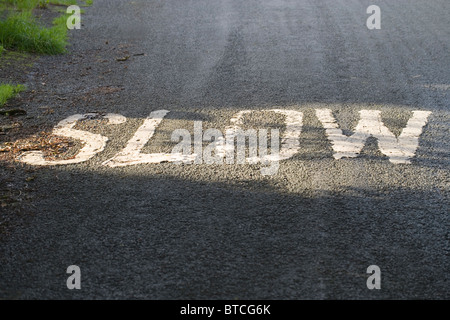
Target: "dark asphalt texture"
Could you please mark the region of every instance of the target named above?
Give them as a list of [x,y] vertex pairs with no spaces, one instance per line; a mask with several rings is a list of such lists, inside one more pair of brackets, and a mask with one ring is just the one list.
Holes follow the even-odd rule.
[[[82,16],[83,29],[71,31],[71,46],[69,55],[41,58],[28,78],[28,87],[42,93],[42,101],[35,99],[27,105],[30,115],[39,116],[39,106],[50,105],[55,111],[44,120],[53,125],[72,114],[96,111],[119,113],[129,118],[121,127],[95,128],[110,139],[104,152],[82,164],[37,169],[32,184],[36,194],[30,206],[34,213],[0,244],[0,299],[427,299],[450,299],[449,273],[450,229],[449,208],[450,2],[446,0],[423,1],[261,0],[97,0]],[[278,175],[263,177],[255,165],[178,165],[167,163],[110,168],[99,165],[122,149],[151,110],[171,110],[145,151],[171,150],[170,133],[177,128],[192,129],[194,120],[202,120],[206,125],[223,130],[238,110],[259,110],[267,122],[279,124],[280,119],[265,111],[275,106],[305,113],[300,153],[281,163]],[[415,109],[433,111],[422,135],[418,152],[410,165],[393,165],[377,151],[375,140],[369,140],[360,158],[333,160],[331,146],[313,110],[326,107],[334,110],[343,129],[352,130],[358,120],[359,109],[382,109],[386,126],[398,134]],[[381,30],[367,30],[367,6],[375,4],[381,7]],[[81,290],[68,290],[66,268],[72,264],[81,267]],[[368,290],[366,267],[377,264],[381,270],[381,290]],[[119,89],[111,95],[95,89],[108,86]],[[19,170],[33,169],[19,164]],[[129,55],[128,61],[115,60]]]

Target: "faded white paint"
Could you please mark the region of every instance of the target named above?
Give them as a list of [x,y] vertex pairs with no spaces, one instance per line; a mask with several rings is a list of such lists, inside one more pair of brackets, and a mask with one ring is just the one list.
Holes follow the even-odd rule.
[[[158,110],[151,113],[128,142],[124,149],[112,158],[102,163],[106,166],[115,167],[134,165],[146,163],[156,163],[167,162],[202,163],[202,156],[206,159],[206,163],[222,163],[226,156],[226,163],[233,164],[235,153],[234,140],[238,137],[238,154],[244,158],[240,163],[251,163],[274,164],[278,165],[278,161],[289,159],[299,151],[303,120],[303,113],[295,110],[272,109],[266,110],[284,115],[286,128],[281,141],[281,151],[278,147],[278,129],[271,130],[272,139],[271,154],[267,154],[268,129],[260,129],[258,138],[255,130],[242,130],[244,116],[255,111],[251,110],[239,111],[230,121],[231,125],[227,127],[225,137],[217,130],[210,129],[203,136],[201,122],[194,123],[194,153],[190,155],[191,137],[187,130],[177,129],[172,136],[172,140],[184,137],[182,142],[170,153],[161,153],[145,154],[141,152],[143,148],[153,136],[156,130],[169,111],[165,110]],[[383,123],[381,119],[381,110],[360,110],[360,119],[352,135],[348,136],[344,135],[330,109],[316,109],[316,115],[326,130],[326,134],[332,144],[335,159],[340,159],[346,157],[358,157],[368,138],[372,136],[378,139],[378,145],[381,152],[388,157],[392,163],[403,164],[409,164],[411,158],[415,156],[419,143],[419,138],[431,112],[427,111],[414,111],[406,126],[397,138]],[[17,159],[27,164],[45,166],[74,164],[86,161],[105,149],[108,138],[99,134],[73,129],[78,121],[95,117],[101,117],[108,120],[108,125],[125,123],[126,117],[116,114],[109,114],[102,116],[96,113],[74,114],[61,122],[54,128],[53,134],[82,141],[83,146],[77,155],[71,159],[50,161],[45,159],[43,153],[39,151],[25,152]],[[245,142],[245,137],[249,138],[250,155],[246,158],[242,146]],[[216,139],[202,152],[202,141],[210,141],[214,135]],[[257,140],[259,140],[259,147],[257,152]]]
[[[264,155],[261,156],[261,148],[262,144],[260,143],[260,156],[255,158],[255,156],[247,158],[247,162],[254,163],[272,161],[279,161],[288,159],[295,155],[299,151],[300,147],[299,137],[302,131],[303,121],[303,113],[298,111],[278,109],[272,109],[267,111],[281,114],[285,116],[285,121],[286,129],[282,138],[281,149],[278,154]],[[231,125],[226,128],[226,133],[225,137],[218,141],[217,152],[221,157],[226,157],[228,163],[234,163],[234,139],[237,135],[238,132],[242,132],[243,119],[245,115],[256,111],[253,110],[244,110],[237,113],[234,117],[230,119]],[[264,132],[260,131],[260,142],[261,140]]]
[[32,165],[44,166],[76,164],[87,161],[98,153],[104,150],[108,138],[99,134],[90,133],[86,131],[73,129],[73,128],[79,120],[89,119],[91,117],[101,117],[108,120],[108,124],[120,124],[126,122],[126,118],[124,116],[116,114],[106,114],[104,117],[96,113],[89,113],[85,114],[79,114],[73,115],[61,121],[53,130],[52,134],[72,139],[81,140],[84,145],[77,155],[73,159],[49,161],[44,158],[43,152],[37,151],[26,152],[18,157],[19,161]]
[[339,127],[330,109],[316,109],[316,115],[326,130],[326,134],[332,143],[335,159],[340,159],[346,157],[357,157],[363,148],[367,139],[372,136],[378,139],[378,145],[380,150],[384,155],[388,156],[390,161],[397,164],[409,164],[411,159],[415,154],[419,144],[419,138],[431,112],[427,111],[413,111],[413,115],[409,120],[406,126],[397,138],[383,123],[381,119],[381,111],[377,110],[360,110],[360,120],[351,136],[345,136]]
[[158,110],[151,113],[145,120],[134,135],[128,142],[124,149],[112,158],[102,163],[102,165],[113,167],[119,167],[142,164],[168,162],[180,162],[191,161],[195,159],[195,155],[185,155],[181,153],[161,153],[145,154],[141,152],[142,149],[153,136],[157,127],[158,127],[164,118],[170,111],[164,110]]

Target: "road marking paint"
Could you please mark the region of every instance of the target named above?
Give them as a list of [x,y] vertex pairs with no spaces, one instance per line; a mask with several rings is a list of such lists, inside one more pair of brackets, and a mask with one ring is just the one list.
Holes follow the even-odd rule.
[[[300,147],[299,137],[302,131],[303,121],[303,113],[298,111],[278,109],[272,109],[267,111],[281,114],[285,116],[285,121],[286,129],[281,142],[281,149],[278,154],[270,154],[272,155],[263,154],[265,151],[260,149],[260,156],[250,156],[247,160],[249,163],[253,163],[273,161],[279,161],[288,159],[295,155],[299,151]],[[243,119],[245,115],[254,112],[254,110],[244,110],[237,113],[234,117],[230,119],[231,125],[226,128],[225,138],[221,137],[218,142],[217,149],[217,153],[222,157],[226,157],[228,163],[233,163],[234,151],[234,139],[239,131],[242,131]],[[267,137],[267,133],[260,131],[260,141],[263,136]],[[267,144],[260,144],[260,147]],[[254,151],[249,154],[255,154]]]
[[145,154],[141,152],[142,149],[153,136],[157,127],[158,127],[164,118],[170,111],[164,110],[158,110],[150,113],[150,114],[136,132],[134,136],[130,139],[124,149],[112,158],[102,163],[102,165],[113,167],[120,167],[140,164],[151,163],[172,162],[192,160],[195,158],[195,155],[184,155],[181,153],[161,153]]
[[[141,152],[144,147],[153,136],[157,128],[170,111],[164,110],[158,110],[150,113],[122,151],[101,164],[110,167],[120,167],[139,164],[168,162],[201,164],[206,158],[206,163],[222,163],[225,157],[227,164],[235,164],[235,139],[237,139],[237,160],[239,164],[247,163],[254,164],[259,163],[272,165],[269,170],[276,169],[279,161],[289,159],[299,152],[300,146],[300,137],[303,125],[303,113],[298,111],[278,109],[266,110],[284,115],[286,128],[281,141],[281,150],[279,150],[279,129],[271,130],[271,154],[268,154],[268,129],[260,129],[258,134],[256,129],[242,130],[244,116],[256,111],[252,110],[244,110],[237,113],[230,120],[231,125],[227,126],[225,135],[214,129],[209,129],[203,136],[201,122],[194,122],[194,154],[190,153],[191,139],[189,131],[182,129],[175,130],[172,136],[172,141],[178,141],[180,137],[184,140],[173,149],[171,153],[159,153],[145,154]],[[419,138],[431,112],[427,111],[414,111],[406,126],[397,138],[383,123],[381,119],[381,110],[360,110],[360,119],[352,135],[348,136],[344,135],[330,109],[316,109],[316,115],[325,129],[327,138],[331,141],[335,159],[358,157],[368,138],[372,136],[378,139],[378,146],[381,152],[389,158],[390,162],[397,164],[409,164],[411,158],[415,156],[419,143]],[[97,113],[86,113],[73,115],[61,121],[53,130],[54,135],[76,139],[83,141],[83,146],[79,152],[73,159],[61,160],[46,160],[42,151],[24,152],[17,160],[28,164],[44,166],[73,164],[86,161],[105,149],[108,138],[104,136],[73,128],[78,121],[95,117],[101,117],[108,120],[108,125],[126,123],[126,117],[116,114],[107,114],[103,117]],[[245,146],[247,138],[249,142],[249,157],[245,156]],[[202,151],[203,141],[211,141],[210,145]]]
[[87,161],[98,153],[103,151],[106,145],[108,138],[99,134],[96,134],[81,130],[72,129],[78,121],[100,116],[103,118],[108,120],[108,124],[120,124],[126,122],[126,118],[124,116],[117,114],[106,114],[104,117],[96,113],[88,113],[86,114],[79,114],[73,115],[63,120],[56,125],[52,133],[54,135],[81,140],[84,144],[82,148],[79,152],[73,159],[61,160],[56,160],[50,161],[45,159],[42,151],[34,151],[26,152],[19,156],[18,160],[28,164],[41,166],[62,165],[81,163]]
[[377,110],[360,110],[360,120],[351,136],[345,136],[339,127],[330,109],[316,109],[316,115],[326,130],[326,134],[332,143],[335,159],[340,159],[346,157],[352,158],[357,157],[363,148],[367,139],[372,136],[378,139],[378,145],[381,152],[385,155],[389,157],[390,162],[397,164],[409,164],[411,159],[415,154],[419,144],[418,140],[431,112],[427,111],[413,111],[413,115],[410,119],[400,135],[397,137],[384,125],[381,119],[381,111]]

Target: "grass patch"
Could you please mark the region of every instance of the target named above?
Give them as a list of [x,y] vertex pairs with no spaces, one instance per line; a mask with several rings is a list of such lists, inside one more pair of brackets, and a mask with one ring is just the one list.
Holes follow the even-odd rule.
[[43,54],[57,54],[65,52],[67,44],[67,29],[59,23],[55,26],[51,28],[46,28],[39,25],[35,20],[31,13],[24,12],[26,13],[11,14],[5,21],[0,21],[0,42],[5,48],[28,52]]
[[[76,5],[78,1],[75,0],[1,0],[0,6],[0,10],[7,8],[14,8],[21,11],[29,11],[35,8],[46,8],[50,5],[58,5],[63,6]],[[83,1],[79,1],[85,5],[90,5],[94,2],[91,0],[85,0]]]
[[19,93],[25,90],[25,86],[23,85],[17,85],[4,84],[0,85],[0,107],[2,107],[7,101],[9,99],[14,97]]
[[[0,45],[6,49],[16,50],[26,52],[51,55],[64,53],[68,44],[68,31],[66,21],[70,15],[63,10],[63,14],[57,18],[53,20],[53,27],[43,27],[33,15],[33,9],[38,8],[46,8],[50,5],[66,6],[78,4],[78,0],[2,0],[0,6],[0,12],[7,10],[8,14],[6,18],[0,21]],[[91,0],[81,1],[85,6],[93,4]]]

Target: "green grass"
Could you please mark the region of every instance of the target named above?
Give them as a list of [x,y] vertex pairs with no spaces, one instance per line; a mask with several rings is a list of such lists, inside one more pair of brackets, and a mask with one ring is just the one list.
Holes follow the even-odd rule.
[[0,55],[3,53],[4,49],[2,45],[0,45]]
[[[77,4],[77,0],[0,0],[0,12],[3,10],[8,10],[9,14],[6,19],[0,21],[0,45],[7,49],[42,54],[60,54],[66,52],[66,48],[68,44],[68,30],[66,24],[67,19],[70,15],[65,12],[53,21],[53,26],[48,28],[40,25],[33,15],[32,10],[37,7],[42,8],[46,8],[50,4],[66,6]],[[93,1],[87,0],[82,2],[86,5],[91,5]]]
[[77,1],[75,0],[53,0],[49,2],[56,5],[68,5],[66,6],[72,5],[76,5],[77,3]]
[[18,94],[19,93],[25,90],[25,86],[21,85],[20,85],[1,84],[3,85],[0,85],[0,107],[1,107],[6,103],[8,99],[12,98]]
[[29,11],[41,5],[47,1],[45,0],[2,0],[2,2],[1,9],[10,8],[14,8],[21,11]]
[[[13,7],[19,10],[24,11],[29,11],[35,8],[46,8],[49,4],[65,6],[76,5],[78,1],[76,0],[1,0],[0,6],[0,10],[9,7]],[[83,5],[92,5],[93,1],[90,0],[79,1],[85,4]]]
[[67,44],[67,28],[59,23],[51,28],[46,28],[39,25],[31,14],[24,12],[10,15],[5,21],[0,21],[0,42],[5,48],[28,52],[44,54],[57,54],[65,52]]

